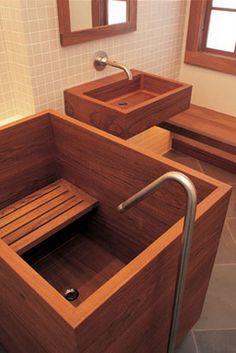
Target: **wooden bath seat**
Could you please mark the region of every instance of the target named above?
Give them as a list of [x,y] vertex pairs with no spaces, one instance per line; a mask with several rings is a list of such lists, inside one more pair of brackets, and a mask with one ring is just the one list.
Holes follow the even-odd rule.
[[79,218],[97,206],[98,201],[82,190],[63,179],[61,179],[42,188],[5,208],[0,211],[0,237],[15,251],[20,254],[26,251]]

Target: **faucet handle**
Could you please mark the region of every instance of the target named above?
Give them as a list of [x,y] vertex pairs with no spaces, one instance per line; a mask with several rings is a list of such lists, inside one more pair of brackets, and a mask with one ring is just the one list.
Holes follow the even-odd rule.
[[101,71],[105,69],[107,63],[108,57],[107,53],[104,51],[97,51],[94,56],[94,61],[93,61],[95,69],[98,71]]

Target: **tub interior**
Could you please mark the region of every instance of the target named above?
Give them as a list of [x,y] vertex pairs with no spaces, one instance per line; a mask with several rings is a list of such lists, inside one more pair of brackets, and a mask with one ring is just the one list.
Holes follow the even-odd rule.
[[105,243],[104,240],[99,240],[91,234],[90,236],[85,232],[86,222],[90,222],[87,215],[87,219],[82,221],[77,221],[70,225],[39,245],[22,255],[22,258],[36,271],[54,287],[64,298],[68,289],[76,289],[79,296],[70,302],[76,307],[125,266],[127,265],[129,259],[124,260],[121,255],[120,257],[109,248],[109,244]]

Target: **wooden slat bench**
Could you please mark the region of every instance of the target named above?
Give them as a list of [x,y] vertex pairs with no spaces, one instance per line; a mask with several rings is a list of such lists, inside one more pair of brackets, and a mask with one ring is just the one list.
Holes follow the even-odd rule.
[[63,179],[61,179],[31,194],[0,211],[0,236],[12,249],[21,254],[36,245],[82,216],[97,206],[98,201],[80,189]]

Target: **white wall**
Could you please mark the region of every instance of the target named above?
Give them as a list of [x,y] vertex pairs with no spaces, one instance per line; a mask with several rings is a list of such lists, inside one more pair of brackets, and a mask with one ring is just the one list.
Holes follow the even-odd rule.
[[185,81],[193,85],[192,103],[212,109],[218,111],[235,116],[236,118],[236,76],[202,68],[196,66],[190,65],[184,63],[184,56],[186,39],[187,33],[189,10],[189,2],[186,11],[186,18],[183,51],[182,55],[183,59],[180,72],[180,80]]
[[[94,54],[97,50],[105,50],[111,58],[121,62],[132,68],[137,68],[175,78],[179,76],[186,3],[186,0],[138,0],[138,14],[137,31],[130,33],[67,47],[61,47],[59,40],[59,35],[56,0],[2,0],[8,8],[8,20],[6,24],[11,28],[8,40],[11,48],[11,55],[13,79],[16,75],[16,96],[25,97],[25,106],[21,98],[17,111],[20,114],[33,113],[50,107],[60,111],[64,110],[63,90],[81,83],[114,73],[117,69],[107,68],[102,72],[95,71],[92,61]],[[11,22],[11,18],[16,11],[18,19]],[[18,24],[17,32],[12,29],[13,23]],[[19,75],[22,71],[23,75],[21,84]],[[17,53],[21,49],[19,59]]]

